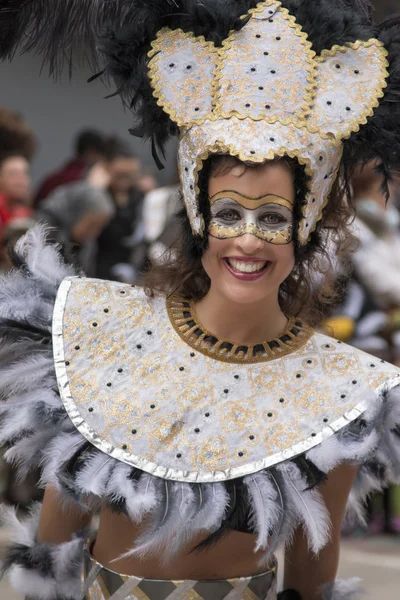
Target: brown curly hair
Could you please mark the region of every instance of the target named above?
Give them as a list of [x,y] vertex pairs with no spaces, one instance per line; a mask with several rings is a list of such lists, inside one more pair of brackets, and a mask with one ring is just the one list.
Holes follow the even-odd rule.
[[[279,299],[282,311],[287,315],[298,316],[314,326],[318,325],[328,314],[334,304],[340,299],[341,291],[334,276],[331,257],[335,256],[341,259],[343,265],[347,264],[346,258],[357,247],[357,241],[350,231],[350,225],[354,217],[354,212],[339,178],[333,187],[322,218],[305,249],[295,242],[295,266],[288,278],[281,285]],[[147,293],[152,296],[158,294],[167,296],[177,293],[184,297],[198,301],[206,295],[210,286],[210,280],[202,265],[201,258],[208,245],[208,236],[203,239],[195,238],[191,232],[190,225],[186,212],[182,210],[179,214],[181,225],[181,234],[171,248],[174,252],[166,254],[172,257],[161,265],[152,265],[144,278],[144,285]],[[209,221],[208,181],[210,177],[225,174],[237,166],[243,164],[238,158],[226,155],[213,155],[205,162],[199,178],[199,204],[207,226]],[[294,159],[282,158],[293,170],[296,193],[295,216],[298,222],[307,187],[308,178],[303,167]],[[315,276],[318,272],[320,280],[316,285]],[[245,165],[245,169],[252,168],[257,165]]]
[[0,163],[9,158],[15,156],[22,156],[30,162],[36,150],[36,139],[32,130],[19,113],[14,112],[0,106]]

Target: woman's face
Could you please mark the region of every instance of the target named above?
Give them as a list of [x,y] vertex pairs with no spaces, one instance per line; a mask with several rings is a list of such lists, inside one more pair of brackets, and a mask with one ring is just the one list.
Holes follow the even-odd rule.
[[202,258],[203,266],[211,280],[212,289],[218,292],[228,300],[238,303],[253,303],[261,301],[272,295],[277,297],[280,286],[293,269],[295,261],[293,237],[295,191],[292,170],[283,161],[267,162],[259,167],[247,168],[243,165],[239,165],[228,172],[210,177],[209,186],[209,197],[211,213],[209,232],[209,245]]

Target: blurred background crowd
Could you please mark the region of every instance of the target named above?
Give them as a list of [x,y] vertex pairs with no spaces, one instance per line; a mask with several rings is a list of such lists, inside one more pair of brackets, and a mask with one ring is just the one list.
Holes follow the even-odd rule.
[[[10,250],[22,234],[37,222],[48,224],[50,238],[61,244],[65,257],[89,276],[131,283],[139,282],[141,275],[151,261],[162,261],[166,252],[170,252],[179,234],[179,225],[176,214],[180,206],[176,165],[170,161],[162,173],[153,168],[148,150],[125,132],[129,124],[129,116],[124,115],[119,104],[102,102],[98,81],[93,89],[85,83],[90,73],[83,68],[73,77],[73,81],[50,81],[45,74],[39,76],[40,59],[33,55],[23,55],[8,65],[0,65],[0,78],[9,84],[3,89],[0,110],[0,274],[10,269]],[[328,334],[400,366],[400,180],[392,182],[390,200],[388,204],[381,188],[381,178],[373,163],[355,172],[353,181],[354,203],[353,233],[358,240],[356,250],[343,257],[329,256],[326,270],[322,265],[320,277],[335,277],[338,296],[331,313],[319,327]],[[400,490],[392,489],[370,500],[369,521],[362,530],[347,526],[344,533],[350,535],[385,533],[400,536]],[[37,474],[24,484],[17,482],[11,469],[0,460],[0,500],[27,507],[38,493],[34,488]],[[389,0],[378,3],[379,17],[398,10],[398,0]]]

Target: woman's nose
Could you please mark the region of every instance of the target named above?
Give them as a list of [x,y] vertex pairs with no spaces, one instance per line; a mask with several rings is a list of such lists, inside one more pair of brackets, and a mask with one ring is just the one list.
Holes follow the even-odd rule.
[[253,255],[260,251],[263,247],[265,242],[253,234],[247,233],[237,238],[237,247],[244,253],[249,255]]

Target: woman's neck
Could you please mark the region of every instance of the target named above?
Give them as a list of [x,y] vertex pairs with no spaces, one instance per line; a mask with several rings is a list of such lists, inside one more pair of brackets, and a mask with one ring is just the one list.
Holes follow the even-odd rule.
[[212,287],[207,295],[196,304],[196,313],[201,326],[219,338],[229,340],[238,344],[252,345],[281,336],[287,326],[288,320],[280,308],[277,297],[264,298],[260,303],[240,304],[229,301],[219,294],[213,292]]

